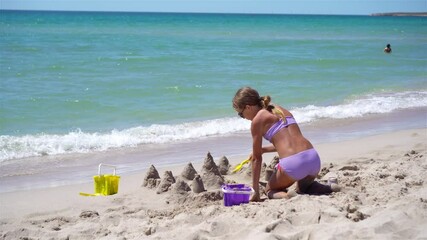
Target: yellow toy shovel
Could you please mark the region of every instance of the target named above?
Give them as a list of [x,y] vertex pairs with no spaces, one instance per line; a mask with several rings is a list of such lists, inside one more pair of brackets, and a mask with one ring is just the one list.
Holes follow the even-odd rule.
[[250,162],[250,159],[247,159],[243,161],[234,168],[232,172],[233,173],[240,171],[242,167],[246,164]]
[[[98,169],[98,175],[93,176],[94,180],[94,188],[95,192],[94,194],[90,193],[86,193],[80,192],[80,195],[85,196],[98,196],[103,195],[103,196],[116,194],[118,191],[120,176],[116,175],[116,166],[100,163]],[[101,170],[102,166],[113,168],[113,174],[104,174],[106,175],[101,174]]]

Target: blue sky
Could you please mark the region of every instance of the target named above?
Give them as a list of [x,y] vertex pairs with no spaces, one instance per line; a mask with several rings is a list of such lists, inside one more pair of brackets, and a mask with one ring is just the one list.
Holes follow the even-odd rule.
[[30,10],[66,10],[89,11],[123,11],[146,12],[203,12],[210,13],[214,12],[221,13],[272,13],[295,14],[344,14],[367,15],[372,13],[391,12],[427,12],[427,0],[0,0],[0,9],[7,9]]

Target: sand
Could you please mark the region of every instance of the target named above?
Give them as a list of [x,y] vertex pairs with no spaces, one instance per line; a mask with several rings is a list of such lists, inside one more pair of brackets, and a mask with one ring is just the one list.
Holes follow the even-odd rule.
[[[339,142],[315,145],[322,159],[322,170],[317,181],[325,183],[329,177],[336,177],[342,190],[328,195],[319,196],[309,195],[298,195],[288,200],[269,200],[264,197],[264,201],[229,207],[223,206],[222,193],[217,186],[222,181],[226,182],[251,183],[247,164],[242,171],[236,174],[224,173],[228,161],[232,169],[241,159],[211,159],[208,154],[203,164],[188,164],[166,169],[158,168],[153,181],[147,182],[148,172],[122,177],[118,194],[104,197],[82,197],[78,192],[93,192],[92,184],[85,184],[7,193],[1,194],[0,239],[427,239],[427,129],[412,129]],[[274,158],[274,154],[266,154],[263,158],[267,166]],[[200,178],[204,181],[201,187]]]

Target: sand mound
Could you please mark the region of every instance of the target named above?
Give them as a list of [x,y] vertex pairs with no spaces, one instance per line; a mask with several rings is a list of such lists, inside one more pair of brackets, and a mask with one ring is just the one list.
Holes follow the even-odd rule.
[[230,166],[229,160],[224,156],[219,160],[219,162],[218,166],[220,174],[225,175],[228,173]]
[[188,163],[184,168],[183,172],[181,174],[182,177],[188,180],[193,180],[195,176],[197,173],[197,172],[191,163]]
[[204,186],[202,178],[201,179],[200,175],[196,174],[192,182],[192,189],[194,193],[200,193],[206,191]]
[[190,187],[184,180],[178,179],[174,185],[172,187],[172,192],[174,193],[181,194],[185,193],[189,191],[191,191],[191,189]]
[[172,185],[173,184],[176,182],[174,177],[171,171],[165,171],[162,179],[157,189],[157,193],[159,194],[165,192],[167,192]]
[[224,183],[224,179],[220,173],[218,167],[215,163],[210,153],[208,152],[203,164],[202,171],[202,177],[204,184],[205,182],[205,187],[209,188],[216,189],[220,188]]
[[144,178],[143,185],[142,185],[143,187],[152,188],[156,188],[160,183],[160,177],[158,172],[156,168],[152,165],[151,165],[146,174]]

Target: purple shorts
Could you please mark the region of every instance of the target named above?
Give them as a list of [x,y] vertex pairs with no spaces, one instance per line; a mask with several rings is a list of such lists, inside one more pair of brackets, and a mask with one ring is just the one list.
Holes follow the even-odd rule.
[[308,176],[316,176],[320,170],[321,165],[319,156],[317,151],[313,148],[300,152],[291,156],[280,159],[278,165],[277,163],[277,168],[283,171],[296,181],[298,181]]

